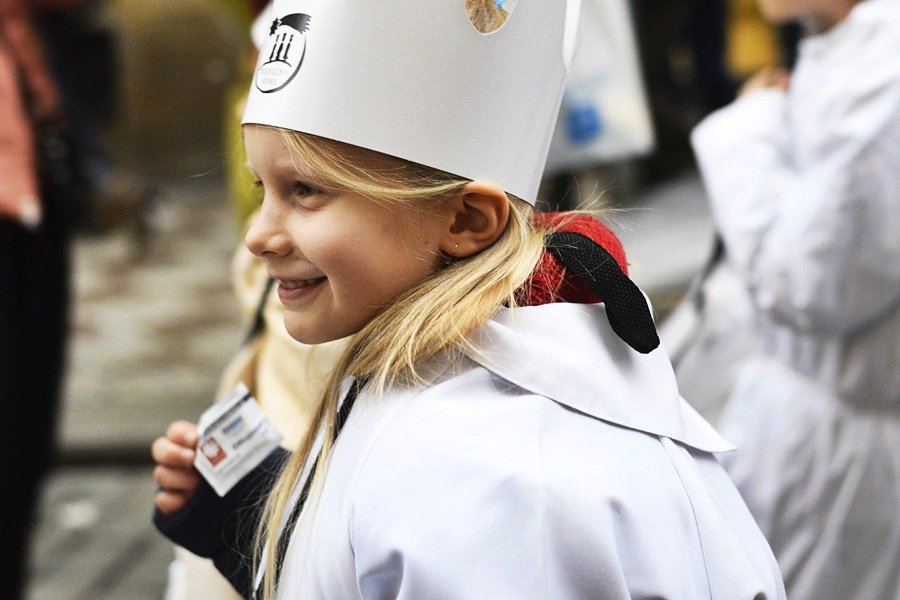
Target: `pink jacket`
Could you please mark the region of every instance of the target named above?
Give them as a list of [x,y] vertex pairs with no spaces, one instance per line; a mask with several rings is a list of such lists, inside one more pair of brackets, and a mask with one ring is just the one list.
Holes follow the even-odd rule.
[[[45,65],[39,40],[30,23],[26,0],[0,0],[0,217],[21,218],[24,210],[28,207],[40,214],[39,188],[36,167],[31,115],[48,117],[59,111],[59,98],[55,85]],[[26,95],[32,99],[30,107],[25,104]]]

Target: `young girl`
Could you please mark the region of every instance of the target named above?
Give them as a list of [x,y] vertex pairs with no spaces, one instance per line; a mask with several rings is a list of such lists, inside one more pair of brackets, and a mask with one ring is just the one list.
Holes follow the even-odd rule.
[[612,234],[589,216],[535,218],[532,208],[564,80],[563,37],[566,2],[522,0],[489,36],[472,29],[462,1],[368,3],[312,0],[275,3],[271,50],[264,50],[244,121],[249,162],[266,192],[263,206],[245,241],[277,281],[288,332],[304,344],[349,337],[349,345],[323,395],[315,429],[292,457],[278,450],[220,499],[192,468],[198,432],[192,424],[177,422],[155,445],[158,526],[175,541],[212,560],[244,595],[266,598],[684,598],[783,598],[783,587],[771,552],[712,452],[730,447],[679,398],[668,359],[658,345],[646,301],[623,273],[624,255]]
[[760,356],[742,370],[724,416],[724,433],[740,447],[725,463],[777,555],[791,599],[883,599],[900,597],[900,297],[900,56],[900,5],[894,0],[775,0],[759,2],[766,16],[777,22],[803,17],[816,33],[803,40],[794,74],[768,73],[752,82],[744,96],[698,126],[693,141],[710,195],[717,227],[752,299]]

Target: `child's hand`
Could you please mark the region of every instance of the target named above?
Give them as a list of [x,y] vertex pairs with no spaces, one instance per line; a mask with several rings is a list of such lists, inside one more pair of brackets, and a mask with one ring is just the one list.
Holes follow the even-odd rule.
[[782,68],[767,67],[746,81],[739,90],[738,96],[743,96],[749,93],[760,90],[774,88],[784,90],[788,89],[790,82],[790,73],[786,70]]
[[152,457],[157,464],[152,475],[162,489],[156,495],[155,504],[162,513],[167,514],[179,511],[186,506],[199,484],[200,476],[193,466],[198,435],[196,425],[185,421],[176,421],[170,425],[164,437],[157,438],[152,445]]

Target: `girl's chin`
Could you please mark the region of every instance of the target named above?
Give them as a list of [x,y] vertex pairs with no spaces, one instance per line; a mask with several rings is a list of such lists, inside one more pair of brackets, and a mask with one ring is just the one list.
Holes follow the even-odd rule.
[[314,325],[306,321],[300,323],[299,319],[293,319],[289,313],[285,313],[284,324],[288,334],[291,338],[300,343],[308,345],[322,344],[344,338],[352,335],[356,331],[347,331],[341,328],[332,328]]

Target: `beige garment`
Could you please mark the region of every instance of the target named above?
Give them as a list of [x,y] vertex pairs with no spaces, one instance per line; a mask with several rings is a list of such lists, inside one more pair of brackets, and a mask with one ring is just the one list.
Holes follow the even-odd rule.
[[[245,383],[251,390],[268,416],[285,437],[284,446],[290,449],[295,448],[308,428],[329,373],[346,345],[343,340],[317,345],[306,345],[291,339],[283,325],[283,307],[273,292],[268,299],[264,313],[265,331],[251,343],[243,347],[224,370],[220,385],[220,393],[227,392],[239,382]],[[207,600],[240,600],[239,596],[209,561],[176,546],[176,558],[170,567],[166,600],[184,600],[200,598]],[[233,260],[232,282],[246,321],[252,320],[268,275],[262,261],[252,255],[241,242]]]

